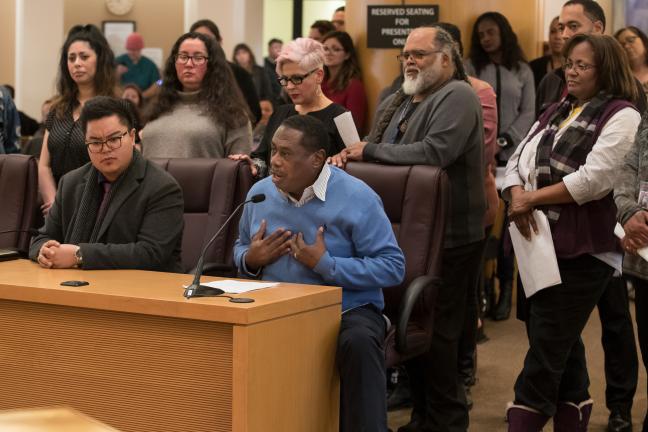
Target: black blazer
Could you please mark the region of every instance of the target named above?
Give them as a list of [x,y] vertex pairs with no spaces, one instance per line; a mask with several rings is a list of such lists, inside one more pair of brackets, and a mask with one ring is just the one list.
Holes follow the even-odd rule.
[[[99,231],[97,243],[80,243],[84,269],[134,269],[181,272],[181,247],[184,205],[181,188],[172,176],[154,163],[139,157],[134,159],[128,170],[124,172],[125,180],[112,198]],[[63,243],[79,209],[85,185],[94,166],[89,163],[64,175],[59,182],[56,197],[43,226],[39,231],[39,235],[33,239],[30,248],[30,259],[36,260],[41,247],[47,240],[53,239]]]

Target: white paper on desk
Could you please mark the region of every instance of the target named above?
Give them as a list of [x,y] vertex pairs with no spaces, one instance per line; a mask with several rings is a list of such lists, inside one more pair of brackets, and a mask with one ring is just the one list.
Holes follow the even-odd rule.
[[[625,232],[623,227],[617,222],[615,227],[614,230],[615,235],[620,239],[623,239],[625,236]],[[642,258],[647,261],[648,261],[648,247],[644,247],[637,250],[637,254]]]
[[561,280],[558,264],[548,219],[541,211],[535,210],[533,214],[538,228],[538,235],[531,231],[531,241],[527,240],[523,237],[514,223],[508,225],[521,279],[526,297],[530,297],[542,289],[560,284]]
[[360,141],[360,138],[358,134],[357,129],[350,111],[348,111],[342,114],[341,114],[334,118],[335,123],[339,133],[346,147],[350,146],[350,145]]
[[239,294],[261,289],[272,287],[279,284],[275,282],[261,282],[249,281],[227,280],[220,280],[205,283],[201,283],[201,285],[222,289],[226,293]]

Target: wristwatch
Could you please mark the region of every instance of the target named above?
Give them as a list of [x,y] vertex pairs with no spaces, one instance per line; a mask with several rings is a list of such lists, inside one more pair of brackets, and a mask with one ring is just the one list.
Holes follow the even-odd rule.
[[80,247],[78,247],[74,254],[75,256],[76,262],[76,266],[77,268],[81,268],[83,263],[83,258],[82,256]]

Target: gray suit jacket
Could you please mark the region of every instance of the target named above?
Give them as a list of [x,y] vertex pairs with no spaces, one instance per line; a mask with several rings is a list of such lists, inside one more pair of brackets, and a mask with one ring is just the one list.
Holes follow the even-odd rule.
[[[137,269],[176,272],[182,272],[180,257],[184,206],[182,192],[174,178],[152,162],[140,157],[134,158],[130,168],[122,174],[127,176],[111,200],[97,237],[98,243],[80,243],[84,269]],[[93,166],[89,163],[61,177],[56,197],[39,235],[33,239],[30,249],[30,258],[36,260],[41,246],[48,240],[53,239],[63,243],[80,205],[85,185]]]

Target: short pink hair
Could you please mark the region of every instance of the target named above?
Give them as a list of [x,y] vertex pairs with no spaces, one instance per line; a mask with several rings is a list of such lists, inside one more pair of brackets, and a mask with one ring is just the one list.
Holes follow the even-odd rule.
[[284,63],[291,62],[297,63],[304,70],[309,71],[323,67],[324,63],[324,49],[321,43],[309,38],[298,38],[284,45],[276,61],[276,73],[281,76],[281,70]]

